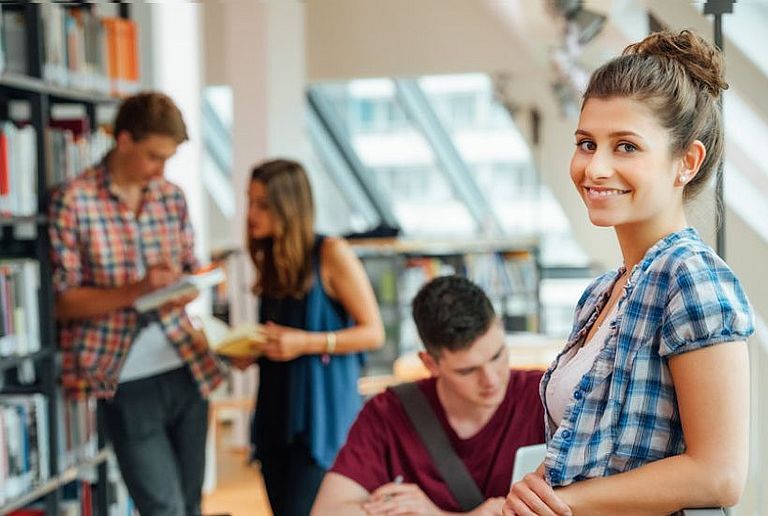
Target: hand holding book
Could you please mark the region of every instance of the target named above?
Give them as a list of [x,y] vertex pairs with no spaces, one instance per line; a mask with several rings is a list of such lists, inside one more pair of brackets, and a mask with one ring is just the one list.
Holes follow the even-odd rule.
[[264,326],[263,332],[265,337],[265,341],[262,348],[263,353],[270,359],[276,361],[288,361],[296,358],[302,355],[316,353],[321,351],[314,348],[311,341],[312,334],[314,333],[291,327],[281,325],[268,321]]
[[266,340],[263,326],[252,323],[245,323],[232,328],[222,321],[214,317],[207,317],[202,319],[202,326],[211,350],[218,354],[228,358],[253,360],[261,355],[263,345]]
[[143,312],[156,309],[169,303],[179,302],[185,298],[194,299],[200,290],[213,286],[224,281],[225,277],[221,268],[214,268],[207,271],[189,275],[180,276],[171,269],[161,265],[149,267],[144,281],[157,288],[141,296],[133,303],[136,311]]

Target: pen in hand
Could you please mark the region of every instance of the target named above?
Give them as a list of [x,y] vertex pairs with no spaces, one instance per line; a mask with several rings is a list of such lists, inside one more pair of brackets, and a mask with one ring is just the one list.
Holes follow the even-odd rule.
[[[392,483],[397,484],[397,485],[402,484],[403,480],[403,476],[402,475],[398,475],[393,479]],[[386,501],[392,498],[395,495],[389,494],[384,496],[383,500]]]

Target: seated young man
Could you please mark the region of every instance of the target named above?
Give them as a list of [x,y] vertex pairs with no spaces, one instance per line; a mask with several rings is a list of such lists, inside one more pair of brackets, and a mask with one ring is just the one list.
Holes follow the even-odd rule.
[[[424,285],[412,302],[412,313],[425,350],[419,355],[432,377],[417,382],[459,458],[464,464],[485,500],[467,514],[499,514],[510,485],[515,454],[519,447],[544,442],[544,417],[538,391],[542,371],[510,370],[502,325],[486,295],[477,285],[462,277],[446,275]],[[460,511],[460,507],[433,462],[429,453],[397,395],[389,389],[367,402],[351,429],[347,441],[323,481],[313,507],[312,515],[409,514],[440,514]]]

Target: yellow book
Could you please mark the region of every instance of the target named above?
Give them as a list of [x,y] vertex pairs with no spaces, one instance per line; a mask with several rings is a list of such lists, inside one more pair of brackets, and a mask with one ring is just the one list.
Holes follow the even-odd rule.
[[251,358],[258,357],[261,353],[261,346],[265,341],[262,324],[244,323],[232,328],[222,321],[213,317],[205,317],[202,321],[202,325],[211,350],[220,355],[236,358],[246,357]]
[[218,354],[235,358],[246,357],[258,357],[261,353],[261,345],[266,342],[266,338],[264,334],[262,325],[250,323],[246,323],[231,329],[222,339],[211,345],[211,348]]

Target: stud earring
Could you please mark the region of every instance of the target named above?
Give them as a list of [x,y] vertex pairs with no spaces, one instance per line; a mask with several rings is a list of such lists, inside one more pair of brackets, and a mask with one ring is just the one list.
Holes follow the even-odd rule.
[[680,183],[686,183],[688,178],[688,176],[686,175],[681,175],[679,178]]

